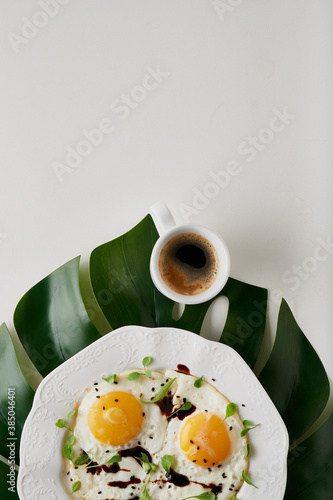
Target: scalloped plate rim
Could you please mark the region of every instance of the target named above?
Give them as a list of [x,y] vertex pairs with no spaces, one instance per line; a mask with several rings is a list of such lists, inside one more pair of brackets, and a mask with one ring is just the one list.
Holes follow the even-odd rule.
[[[197,367],[195,375],[199,376],[215,374],[216,369],[209,360],[204,361],[200,356],[199,364],[189,349],[194,346],[206,346],[212,357],[220,355],[232,361],[227,370],[231,370],[233,375],[237,374],[246,375],[246,380],[251,380],[252,392],[270,413],[265,419],[267,429],[271,420],[275,422],[274,437],[273,441],[281,447],[280,455],[274,459],[263,462],[266,466],[263,478],[258,473],[260,461],[257,450],[254,457],[250,458],[249,476],[255,482],[253,478],[257,475],[262,484],[258,490],[244,483],[236,499],[257,500],[263,499],[270,495],[271,500],[282,500],[285,492],[287,477],[287,457],[289,445],[288,433],[284,423],[273,403],[255,375],[240,355],[232,348],[224,344],[208,339],[189,331],[172,327],[160,327],[152,328],[133,325],[128,325],[112,331],[88,346],[50,372],[41,382],[36,391],[32,407],[23,428],[20,449],[20,466],[17,481],[17,491],[21,500],[28,500],[24,495],[23,482],[27,478],[31,481],[42,482],[40,476],[43,472],[38,469],[30,473],[25,454],[27,438],[32,430],[32,421],[34,412],[43,407],[47,411],[55,405],[42,403],[41,398],[42,391],[49,386],[55,377],[74,366],[76,361],[88,358],[88,367],[96,374],[89,379],[92,386],[93,381],[111,371],[104,368],[96,371],[96,359],[90,360],[87,355],[93,354],[96,349],[120,339],[120,347],[128,344],[128,335],[134,331],[137,336],[141,331],[146,342],[135,347],[142,348],[156,333],[161,335],[160,341],[168,343],[173,335],[181,334],[183,339],[188,336],[190,342],[186,344],[187,350],[181,354],[187,359],[182,359],[177,362],[189,366],[192,374],[192,366]],[[244,410],[249,404],[241,406],[242,401],[248,401],[245,387],[244,396],[235,401],[238,405],[242,419],[252,420],[247,412],[252,411],[258,414],[255,408]],[[264,424],[260,422],[259,432],[250,434],[254,449],[262,449],[267,446],[267,439],[257,439]],[[230,399],[230,380],[227,389],[222,385],[228,380],[224,374],[220,380],[207,380]],[[62,494],[53,498],[68,498],[68,494],[56,473],[47,480],[52,483],[57,482],[57,495]],[[153,357],[152,369],[163,369],[171,367],[161,364],[161,359],[165,358],[166,353],[162,352]],[[61,447],[58,453],[53,453],[54,468],[58,467],[58,476],[60,476],[61,462]],[[239,380],[232,380],[232,392],[236,392],[235,387],[240,390],[244,389],[239,387]],[[136,367],[138,363],[128,362],[122,370]],[[82,384],[77,390],[77,394],[82,393],[86,384]],[[61,418],[67,411],[65,409],[62,415],[56,415]],[[142,357],[150,354],[146,350]],[[199,365],[205,367],[199,371]],[[36,498],[33,493],[31,498]]]

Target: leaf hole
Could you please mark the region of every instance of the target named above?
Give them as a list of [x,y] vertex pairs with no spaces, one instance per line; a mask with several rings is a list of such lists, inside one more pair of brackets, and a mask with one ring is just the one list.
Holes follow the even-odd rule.
[[215,299],[209,307],[207,311],[206,315],[201,328],[200,334],[208,340],[219,341],[227,319],[229,307],[229,302],[228,298],[224,296],[220,296]]
[[182,316],[185,308],[185,304],[181,304],[176,302],[175,303],[172,310],[172,318],[174,321],[178,321]]

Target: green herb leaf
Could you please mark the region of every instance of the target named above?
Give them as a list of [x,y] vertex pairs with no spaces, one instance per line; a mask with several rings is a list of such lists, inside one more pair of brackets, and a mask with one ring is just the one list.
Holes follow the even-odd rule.
[[249,456],[250,450],[250,445],[248,444],[247,443],[245,447],[244,458],[247,458]]
[[150,500],[150,497],[146,488],[146,485],[140,497],[139,496],[139,500]]
[[87,455],[79,455],[74,461],[74,465],[77,466],[81,466],[87,464],[90,460],[89,456]]
[[141,374],[137,372],[133,372],[128,375],[128,379],[129,381],[133,381],[139,378]]
[[66,427],[66,423],[63,419],[59,419],[55,424],[56,426],[60,428],[64,428]]
[[204,492],[204,493],[194,496],[187,497],[182,500],[187,500],[191,498],[196,498],[202,500],[215,500],[217,495],[212,492]]
[[67,444],[63,447],[62,452],[64,457],[71,461],[73,460],[73,447]]
[[68,421],[69,421],[72,416],[76,413],[76,409],[74,409],[68,413],[67,417]]
[[71,494],[70,498],[72,498],[73,493],[74,493],[79,490],[80,490],[81,486],[81,482],[79,481],[77,481],[73,483],[72,487]]
[[252,426],[254,425],[251,421],[247,420],[245,420],[244,419],[243,424],[245,427]]
[[203,382],[203,376],[201,376],[201,377],[196,380],[195,379],[194,385],[196,388],[200,388],[202,386]]
[[170,418],[174,415],[180,411],[185,411],[189,410],[192,406],[193,405],[189,402],[186,402],[179,408],[174,412],[170,414],[167,418],[169,419]]
[[113,384],[115,381],[117,377],[117,375],[115,374],[112,375],[107,377],[103,377],[101,378],[110,384]]
[[237,405],[234,403],[229,403],[227,406],[226,411],[226,415],[223,421],[224,421],[228,418],[232,416],[236,413],[237,409]]
[[141,456],[142,457],[134,457],[138,460],[139,460],[144,470],[147,474],[151,472],[156,470],[157,466],[157,465],[150,462],[148,456],[144,453],[142,451]]
[[247,427],[241,431],[240,436],[243,437],[251,430],[252,430],[259,426],[261,424],[254,425],[250,422],[246,420],[243,422],[244,426],[246,422],[247,423],[251,425],[251,427]]
[[66,443],[69,446],[73,446],[75,442],[75,437],[73,434],[71,435],[67,438]]
[[122,461],[122,457],[121,457],[118,455],[114,455],[113,457],[108,460],[109,461],[105,463],[107,464],[112,463],[118,463]]
[[165,455],[162,457],[161,464],[162,466],[169,475],[170,472],[170,468],[172,464],[173,458],[173,456],[171,455]]
[[148,370],[145,372],[145,376],[147,377],[151,377],[152,373],[150,370]]
[[242,476],[245,482],[250,485],[256,488],[258,487],[254,485],[250,480],[245,471],[243,471],[242,474]]
[[147,404],[151,404],[156,402],[163,398],[168,391],[170,387],[176,379],[176,377],[175,377],[166,384],[156,395],[152,400],[148,401],[144,401],[141,399],[139,400],[143,403]]
[[152,361],[152,358],[148,356],[147,356],[143,359],[142,363],[144,367],[148,366]]

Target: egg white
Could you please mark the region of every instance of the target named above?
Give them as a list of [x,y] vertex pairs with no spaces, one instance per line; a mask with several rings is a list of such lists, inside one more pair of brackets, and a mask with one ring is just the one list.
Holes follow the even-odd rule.
[[[157,405],[140,403],[144,414],[143,425],[141,430],[137,436],[122,446],[112,446],[98,441],[89,429],[88,422],[88,413],[97,396],[102,396],[110,392],[118,391],[132,394],[138,400],[149,401],[162,387],[166,382],[165,374],[153,371],[150,377],[144,376],[144,370],[136,369],[121,373],[117,377],[116,384],[110,384],[103,380],[91,388],[83,398],[78,408],[74,431],[76,441],[74,447],[74,456],[80,455],[83,449],[88,455],[90,459],[99,464],[103,464],[120,451],[139,446],[146,450],[153,456],[161,449],[164,443],[167,425],[167,420]],[[69,462],[69,473],[68,477],[69,485],[76,481],[81,481],[81,489],[75,494],[84,500],[106,499],[128,499],[131,492],[135,496],[140,496],[139,491],[143,489],[143,485],[147,477],[145,472],[135,459],[131,457],[124,457],[119,464],[121,470],[115,473],[110,474],[102,470],[98,475],[89,473],[84,466],[76,468]],[[108,481],[120,481],[126,483],[130,481],[131,475],[141,480],[141,484],[130,484],[124,489],[107,485]],[[137,380],[129,381],[128,376],[133,370],[143,374]]]
[[[192,495],[196,495],[210,490],[194,482],[206,484],[222,485],[222,492],[217,495],[217,500],[227,500],[233,497],[240,488],[243,482],[242,475],[243,470],[247,471],[248,461],[244,456],[247,443],[247,437],[240,437],[240,433],[244,427],[237,412],[226,420],[231,442],[231,450],[229,456],[220,467],[216,466],[210,468],[199,466],[189,460],[183,455],[180,445],[180,432],[182,427],[188,419],[206,410],[215,414],[223,420],[226,414],[226,408],[229,402],[226,398],[211,385],[204,381],[200,388],[194,388],[195,377],[167,369],[166,374],[168,378],[177,377],[176,391],[173,397],[174,404],[182,405],[185,400],[191,402],[197,409],[182,421],[177,418],[170,419],[166,434],[165,445],[156,457],[159,462],[165,454],[173,456],[172,468],[177,472],[186,476],[191,482],[188,486],[178,487],[173,484],[166,484],[162,491],[154,484],[150,486],[151,499],[162,500],[170,498],[184,498]],[[161,470],[160,481],[165,479],[165,473]]]

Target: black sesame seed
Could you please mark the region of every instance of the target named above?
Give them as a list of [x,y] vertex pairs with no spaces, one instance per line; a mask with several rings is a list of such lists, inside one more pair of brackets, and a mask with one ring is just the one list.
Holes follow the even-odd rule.
[[219,463],[218,468],[222,467],[222,464],[220,464]]
[[242,404],[242,407],[245,407],[245,404]]
[[210,472],[213,470],[209,467],[208,470]]
[[103,410],[105,410],[105,406],[103,406]]
[[67,474],[68,475],[71,473],[68,471]]
[[98,382],[95,382],[94,385],[98,385]]
[[155,392],[155,387],[154,388],[153,386],[152,391]]
[[206,409],[203,411],[208,412],[208,410]]
[[98,399],[101,397],[98,395],[95,397]]
[[231,431],[233,427],[231,425],[229,428],[229,431]]
[[193,440],[190,440],[190,443],[193,444]]
[[213,379],[211,380],[215,382],[217,380],[215,378],[211,378]]
[[170,379],[166,379],[166,384],[169,380]]
[[187,398],[183,398],[183,403],[186,403],[187,400],[185,399]]
[[215,466],[215,462],[214,463],[213,461],[212,466]]
[[102,494],[102,491],[99,491],[98,494]]
[[136,489],[136,487],[135,486],[131,486],[132,489]]
[[162,383],[161,386],[164,386],[166,384]]
[[[71,479],[70,477],[70,481],[73,481],[72,477]],[[88,472],[88,471],[87,470],[87,472]]]
[[153,439],[153,436],[149,436],[149,439]]
[[143,412],[142,414],[143,418],[145,416],[145,412]]
[[112,382],[115,384],[118,384],[118,382],[116,381]]
[[131,474],[130,479],[132,482],[135,478],[135,476],[133,475],[132,476]]
[[106,450],[106,453],[109,453],[110,451],[111,450]]
[[207,463],[207,461],[208,460],[204,459],[204,463]]
[[142,442],[138,441],[138,445],[141,445],[141,443]]
[[197,446],[197,450],[201,449],[199,448],[201,447]]
[[168,485],[168,489],[172,488],[171,487],[171,485]]
[[78,469],[77,465],[76,467],[75,465],[75,469]]
[[169,390],[168,395],[171,395],[171,391],[170,392]]
[[98,392],[98,388],[95,387],[95,391]]
[[193,464],[194,463],[198,460],[193,460]]
[[120,400],[116,399],[113,401],[117,402]]

